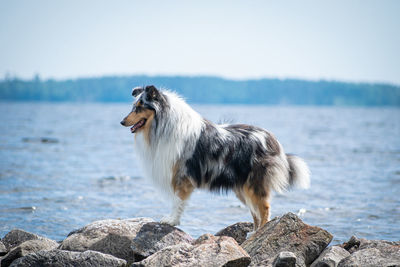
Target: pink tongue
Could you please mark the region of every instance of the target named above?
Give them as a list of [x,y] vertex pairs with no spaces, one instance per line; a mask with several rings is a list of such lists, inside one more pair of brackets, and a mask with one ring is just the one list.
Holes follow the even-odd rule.
[[132,127],[131,126],[131,131],[132,133],[136,131],[136,130],[142,126],[144,121],[142,120],[140,121]]

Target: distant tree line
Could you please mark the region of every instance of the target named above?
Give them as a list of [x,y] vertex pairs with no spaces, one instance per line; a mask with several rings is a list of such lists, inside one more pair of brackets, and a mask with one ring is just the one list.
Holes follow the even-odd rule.
[[266,79],[237,81],[214,77],[201,76],[197,77],[173,76],[113,76],[93,78],[84,78],[64,80],[42,80],[37,76],[31,80],[23,80],[16,78],[6,78],[0,81],[0,100],[5,101],[79,101],[102,102],[124,102],[131,101],[131,89],[136,86],[153,84],[158,87],[171,89],[179,93],[191,103],[207,103],[246,104],[284,105],[346,105],[369,106],[400,106],[400,86],[374,83],[353,83],[330,81],[310,81],[291,79]]

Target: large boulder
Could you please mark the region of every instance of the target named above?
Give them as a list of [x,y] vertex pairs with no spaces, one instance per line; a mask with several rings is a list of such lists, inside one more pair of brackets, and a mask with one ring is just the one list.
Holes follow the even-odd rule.
[[127,262],[125,260],[119,259],[113,256],[94,251],[76,252],[60,250],[52,250],[50,251],[41,251],[34,253],[29,254],[25,256],[14,261],[10,266],[15,267],[62,267],[66,266],[71,267],[75,266],[86,267],[96,267],[101,266],[114,267],[121,267],[126,266]]
[[266,224],[242,244],[242,246],[252,258],[251,266],[271,266],[276,256],[281,252],[286,251],[294,253],[296,257],[296,266],[309,266],[321,253],[331,241],[333,236],[325,230],[318,227],[308,225],[302,222],[302,220],[293,213],[287,213],[281,217],[277,217]]
[[350,254],[348,251],[343,248],[339,246],[333,246],[326,248],[321,254],[311,265],[311,267],[336,267],[341,260],[349,256]]
[[114,220],[107,220],[97,221],[71,233],[61,244],[58,249],[74,251],[81,251],[92,250],[112,255],[119,258],[124,259],[130,263],[132,262],[139,261],[157,251],[167,246],[174,245],[183,242],[190,242],[192,238],[177,228],[164,224],[157,223],[148,218],[134,218],[136,219]]
[[157,252],[140,262],[134,263],[132,267],[136,266],[145,267],[172,266],[180,267],[191,266],[229,266],[233,267],[248,266],[251,260],[249,256],[237,243],[233,238],[224,236],[217,237],[210,234],[204,234],[191,244],[185,243],[167,247]]
[[1,241],[5,246],[7,250],[8,251],[22,243],[29,240],[43,239],[44,237],[39,236],[35,234],[30,233],[20,229],[13,229],[4,236]]
[[217,236],[228,236],[234,238],[238,244],[242,244],[246,239],[249,232],[253,231],[253,223],[247,222],[240,222],[229,226],[221,230],[214,235]]
[[22,243],[11,249],[6,256],[4,256],[1,260],[1,267],[5,267],[9,266],[12,262],[18,258],[23,257],[31,253],[41,251],[51,250],[56,249],[59,245],[57,242],[46,238],[46,239],[42,238],[44,239],[39,239],[29,240]]

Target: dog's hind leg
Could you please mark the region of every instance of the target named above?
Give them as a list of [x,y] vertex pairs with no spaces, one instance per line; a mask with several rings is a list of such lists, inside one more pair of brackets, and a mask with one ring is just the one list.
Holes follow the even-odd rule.
[[245,185],[243,188],[243,193],[246,205],[250,208],[254,221],[254,229],[255,231],[263,226],[267,222],[269,221],[270,212],[269,197],[269,193],[268,191],[260,193],[261,192],[256,191],[251,187]]
[[249,236],[253,234],[258,228],[260,224],[260,220],[257,214],[259,209],[255,208],[250,199],[251,199],[250,195],[254,195],[252,193],[250,194],[249,190],[246,188],[247,189],[235,190],[235,193],[238,199],[245,205],[249,208],[254,221],[253,226],[253,231],[248,234]]
[[187,178],[183,178],[178,181],[175,180],[173,184],[174,196],[172,211],[172,213],[168,216],[162,218],[160,222],[175,226],[180,224],[180,219],[186,205],[186,203],[194,189],[194,187],[191,181]]

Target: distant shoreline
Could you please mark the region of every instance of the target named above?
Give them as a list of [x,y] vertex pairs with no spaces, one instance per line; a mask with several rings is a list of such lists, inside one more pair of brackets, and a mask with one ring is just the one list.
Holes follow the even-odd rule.
[[0,81],[0,101],[34,101],[57,102],[128,102],[132,100],[131,93],[131,88],[138,85],[152,84],[173,90],[180,94],[189,102],[193,104],[220,104],[271,105],[326,106],[385,106],[400,107],[400,86],[381,83],[357,83],[334,81],[315,81],[295,79],[276,79],[272,78],[241,80],[232,80],[210,76],[155,76],[136,75],[132,76],[110,76],[61,80],[55,80],[51,79],[43,80],[38,76],[30,80],[8,77]]

